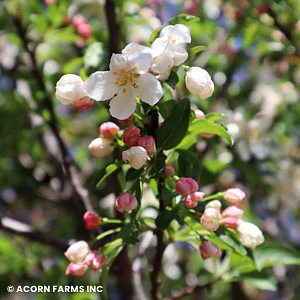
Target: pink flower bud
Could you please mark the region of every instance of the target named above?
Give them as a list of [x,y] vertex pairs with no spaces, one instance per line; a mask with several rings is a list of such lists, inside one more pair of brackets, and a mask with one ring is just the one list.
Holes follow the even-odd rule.
[[217,230],[220,225],[221,219],[221,215],[219,211],[217,209],[213,208],[206,208],[201,218],[201,223],[202,225],[207,231],[212,232],[216,230]]
[[196,118],[197,119],[205,119],[205,115],[204,112],[198,109],[194,111]]
[[173,166],[169,164],[165,164],[165,172],[167,177],[173,176],[175,174],[175,170]]
[[199,188],[198,184],[197,183],[194,179],[190,178],[183,178],[176,181],[176,189],[177,193],[185,197],[192,193],[196,192]]
[[44,0],[44,3],[49,6],[50,5],[54,3],[56,3],[57,0]]
[[85,260],[85,258],[89,252],[89,245],[84,241],[80,241],[73,243],[67,250],[64,254],[70,261],[76,264],[81,263]]
[[224,195],[224,198],[229,204],[234,205],[240,208],[242,205],[245,198],[245,194],[241,189],[237,188],[233,188],[227,190]]
[[73,18],[72,23],[74,27],[76,27],[82,24],[85,24],[86,22],[86,20],[81,16],[77,16]]
[[123,142],[129,147],[136,146],[137,144],[137,142],[140,136],[140,130],[138,127],[134,126],[133,126],[125,129],[123,133]]
[[130,125],[134,122],[134,118],[135,118],[133,114],[130,116],[130,117],[124,120],[119,120],[118,118],[118,122],[122,125]]
[[221,222],[224,225],[229,228],[236,229],[238,221],[236,218],[230,217],[225,217],[227,218],[223,218]]
[[199,249],[200,247],[200,251],[202,259],[205,260],[211,257],[221,258],[222,252],[216,244],[212,242],[208,241],[205,242],[201,243]]
[[101,158],[106,156],[113,152],[114,148],[113,144],[112,146],[112,141],[104,138],[96,138],[90,143],[88,147],[92,155]]
[[122,154],[122,158],[124,161],[128,161],[132,168],[137,169],[139,169],[146,163],[147,159],[147,152],[143,147],[135,146],[130,148],[126,151],[123,151]]
[[86,229],[94,229],[98,227],[101,223],[101,217],[100,217],[96,214],[92,213],[88,211],[84,214],[83,219],[86,224],[85,225]]
[[193,208],[197,206],[199,201],[201,201],[201,200],[206,194],[202,192],[195,192],[190,194],[189,194],[186,199],[185,202],[186,207],[191,208]]
[[115,206],[116,210],[122,213],[125,211],[129,211],[135,209],[136,209],[138,203],[136,197],[126,192],[122,194],[117,197]]
[[82,37],[85,39],[88,39],[92,34],[92,30],[90,25],[86,23],[85,23],[78,25],[76,28],[77,33]]
[[118,132],[120,128],[114,123],[112,122],[106,122],[102,124],[101,125],[99,129],[99,133],[105,137],[103,138],[110,139],[114,139]]
[[68,265],[68,266],[66,270],[65,275],[69,275],[69,274],[76,277],[80,277],[84,275],[88,268],[87,265],[83,264],[76,264],[72,262]]
[[225,209],[222,213],[222,218],[230,218],[241,219],[243,217],[243,213],[244,213],[242,209],[240,209],[235,206],[229,206],[229,207]]
[[205,209],[209,208],[213,208],[219,211],[220,213],[221,206],[221,202],[218,200],[213,200],[209,202],[205,207]]
[[75,100],[72,102],[71,103],[73,107],[83,110],[85,110],[89,108],[94,104],[94,100],[87,96],[83,98],[78,100]]
[[92,251],[92,252],[88,254],[85,260],[85,262],[91,270],[97,271],[103,268],[106,262],[106,256],[101,253],[100,253],[97,251]]
[[154,145],[155,147],[155,142],[152,136],[147,136],[149,137],[139,137],[138,142],[137,140],[137,145],[143,147],[145,149],[146,149],[148,155],[151,156],[155,154]]

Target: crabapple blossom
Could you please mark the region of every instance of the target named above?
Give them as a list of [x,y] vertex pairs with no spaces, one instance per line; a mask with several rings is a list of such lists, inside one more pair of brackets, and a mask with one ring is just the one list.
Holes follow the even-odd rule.
[[214,89],[214,85],[212,81],[210,76],[207,71],[199,67],[192,67],[186,72],[185,79],[185,83],[187,88],[192,94],[197,95],[202,99],[205,99],[209,97],[213,94]]
[[114,139],[118,132],[120,128],[115,123],[111,122],[106,122],[102,124],[101,125],[99,128],[99,133],[105,137],[103,138],[110,139]]
[[220,225],[221,219],[221,215],[219,211],[217,209],[208,207],[209,208],[205,208],[205,210],[201,218],[201,223],[202,225],[207,231],[212,232],[216,230],[217,230]]
[[126,192],[118,196],[116,200],[115,206],[116,210],[122,213],[125,211],[129,211],[137,208],[137,201],[136,197]]
[[197,191],[199,187],[197,182],[194,179],[190,178],[183,178],[178,180],[177,181],[175,187],[178,194],[179,194],[185,197],[192,193],[196,192]]
[[97,271],[103,268],[106,262],[106,256],[101,253],[100,253],[97,251],[91,251],[86,257],[85,262],[90,269],[96,271]]
[[111,140],[104,138],[96,138],[90,143],[88,147],[92,155],[101,158],[106,156],[113,152],[114,148],[114,147]]
[[132,168],[137,169],[139,169],[146,163],[147,159],[147,151],[143,147],[137,146],[135,146],[130,148],[126,151],[123,151],[122,154],[122,158],[124,161],[128,161]]
[[73,74],[67,74],[62,76],[56,85],[56,96],[59,101],[64,105],[71,104],[73,101],[81,99],[85,97],[86,95],[85,91],[83,89],[83,81],[81,77],[77,75]]
[[246,196],[244,192],[241,189],[237,188],[230,188],[232,189],[228,189],[224,194],[224,199],[230,204],[240,208],[241,207]]
[[206,209],[209,208],[213,208],[219,211],[220,213],[221,206],[221,202],[218,200],[213,200],[209,202],[205,207]]
[[148,155],[151,156],[155,154],[155,149],[154,151],[155,143],[155,142],[152,136],[147,136],[145,137],[139,137],[137,143],[137,145],[143,147],[145,149],[146,149]]
[[219,248],[215,243],[208,241],[206,241],[202,243],[201,242],[200,246],[199,246],[202,259],[205,260],[212,257],[220,258],[222,254],[222,252]]
[[86,211],[83,217],[83,221],[84,219],[86,229],[94,229],[98,227],[100,225],[102,218],[97,215],[97,214]]
[[75,277],[80,277],[84,275],[88,268],[89,267],[85,264],[76,264],[72,262],[68,265],[68,266],[65,272],[65,275],[71,275]]
[[84,241],[80,241],[73,243],[67,250],[64,254],[70,261],[76,264],[82,263],[89,252],[89,245]]
[[254,224],[250,222],[246,222],[241,220],[239,220],[236,230],[239,236],[241,243],[245,246],[250,248],[254,250],[256,246],[264,242],[264,237],[260,229]]
[[85,39],[88,39],[92,34],[92,30],[90,25],[86,23],[81,23],[83,24],[79,24],[76,28],[77,33],[82,37]]
[[83,110],[85,110],[92,106],[94,104],[94,100],[93,100],[89,97],[87,96],[83,98],[78,100],[75,100],[72,102],[71,103],[73,107]]
[[134,126],[130,127],[129,127],[124,130],[122,139],[125,144],[129,147],[136,146],[137,144],[137,142],[140,137],[140,130],[138,127]]
[[170,164],[165,164],[165,169],[166,177],[169,177],[174,175],[175,174],[175,170],[173,166]]
[[185,202],[186,207],[191,208],[193,208],[197,206],[199,201],[201,201],[201,200],[206,194],[202,192],[195,192],[190,194],[189,194],[186,199]]
[[97,101],[104,101],[110,99],[110,114],[114,117],[121,120],[127,119],[135,111],[136,105],[135,99],[138,93],[142,101],[152,106],[156,104],[159,101],[163,94],[162,88],[160,83],[153,75],[148,72],[151,65],[152,57],[151,53],[144,53],[136,52],[132,54],[122,53],[124,54],[113,54],[110,63],[110,71],[98,71],[92,74],[84,83],[84,89],[89,96]]

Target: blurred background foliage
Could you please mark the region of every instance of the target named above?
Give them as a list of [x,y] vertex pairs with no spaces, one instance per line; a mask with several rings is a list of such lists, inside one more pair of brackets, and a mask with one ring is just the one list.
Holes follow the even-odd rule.
[[[290,245],[300,250],[300,223],[299,219],[300,197],[299,135],[300,31],[300,5],[298,0],[279,1],[241,0],[232,1],[212,0],[140,0],[134,1],[116,0],[110,3],[116,6],[116,26],[114,31],[108,25],[112,17],[105,0],[43,0],[3,0],[0,4],[0,144],[0,195],[1,199],[0,266],[1,296],[6,299],[24,299],[21,294],[7,294],[6,285],[97,285],[97,273],[90,273],[79,279],[64,275],[67,262],[62,253],[69,239],[91,239],[84,229],[81,211],[74,203],[74,190],[62,165],[60,149],[53,128],[53,111],[61,135],[79,171],[79,177],[90,194],[94,207],[100,215],[113,217],[115,195],[114,178],[109,179],[96,189],[99,173],[109,159],[92,158],[87,147],[90,141],[98,136],[98,126],[110,117],[105,104],[97,103],[87,111],[61,105],[55,96],[55,84],[64,73],[76,73],[85,79],[93,72],[107,69],[111,53],[119,51],[130,41],[146,44],[153,30],[178,13],[187,13],[200,17],[202,22],[191,26],[192,46],[204,44],[207,48],[191,64],[206,68],[215,83],[214,97],[202,101],[196,96],[190,96],[194,109],[227,114],[226,125],[236,141],[233,149],[220,142],[218,137],[199,139],[195,147],[198,157],[200,185],[207,193],[224,190],[233,186],[242,188],[247,194],[246,217],[260,226],[268,240]],[[199,291],[199,299],[243,299],[286,299],[300,299],[300,271],[291,260],[291,266],[278,265],[267,270],[267,274],[274,276],[275,280],[256,283],[249,278],[240,284],[218,281],[212,289]],[[213,262],[204,266],[199,254],[183,243],[168,245],[164,258],[161,291],[165,297],[171,292],[198,283],[204,286],[214,267]],[[32,294],[29,299],[99,299],[99,295],[91,293],[55,294]],[[121,299],[117,287],[118,265],[112,271],[109,289],[112,299]],[[85,31],[78,31],[73,23],[76,16],[84,17],[91,30],[91,35]],[[149,286],[149,274],[153,252],[152,247],[144,260],[145,286]],[[175,97],[180,100],[187,93],[181,77]],[[151,206],[151,192],[145,192],[145,206]],[[136,254],[135,246],[129,246],[129,257],[134,259]],[[145,208],[144,215],[151,215],[151,208]],[[184,75],[183,69],[178,69],[178,75]]]

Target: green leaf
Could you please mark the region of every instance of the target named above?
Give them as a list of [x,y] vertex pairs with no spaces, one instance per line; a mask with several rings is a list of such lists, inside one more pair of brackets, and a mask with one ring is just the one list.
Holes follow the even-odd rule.
[[226,129],[219,125],[205,119],[198,119],[193,121],[190,125],[188,130],[189,132],[182,141],[176,148],[180,148],[184,149],[188,148],[197,140],[196,138],[198,134],[203,133],[211,133],[215,134],[224,138],[228,141],[231,146],[235,143],[232,137],[228,132]]
[[163,202],[165,206],[166,206],[170,205],[172,200],[173,192],[168,189],[167,188],[163,186],[161,190],[161,193],[159,194],[159,198],[162,199]]
[[175,99],[174,98],[172,91],[171,93],[170,86],[164,82],[162,83],[163,95],[163,96],[160,102],[160,103],[163,102],[167,101],[171,99]]
[[137,180],[143,172],[144,170],[144,168],[141,168],[137,170],[133,168],[131,168],[127,171],[126,176],[126,181],[130,181]]
[[260,38],[260,35],[258,34],[260,30],[260,24],[257,22],[253,22],[247,27],[246,27],[244,35],[243,44],[243,49],[246,49],[254,42],[259,38]]
[[154,30],[147,44],[148,47],[152,44],[154,40],[158,37],[160,33],[163,28],[169,25],[183,24],[187,26],[200,21],[200,18],[196,17],[192,15],[185,14],[181,14],[177,16],[172,18],[168,21],[161,27],[158,28]]
[[103,44],[99,42],[93,42],[86,50],[83,59],[85,68],[90,68],[90,67],[94,68],[98,68],[103,60],[104,54],[103,48]]
[[190,107],[189,99],[183,99],[176,103],[173,109],[171,114],[160,126],[157,131],[157,144],[159,148],[166,150],[173,148],[179,144],[185,136],[188,128],[189,123]]
[[159,101],[161,102],[158,105],[160,114],[161,114],[164,119],[168,118],[172,111],[176,103],[176,101],[174,100],[169,100],[164,102]]
[[240,254],[235,252],[232,252],[228,255],[230,255],[230,267],[234,269],[239,271],[241,273],[253,271],[257,270],[254,262],[249,256],[241,255]]
[[120,167],[124,164],[124,161],[120,159],[118,160],[117,160],[113,163],[110,164],[103,169],[100,174],[101,179],[99,181],[96,186],[97,187],[109,176],[114,172]]
[[172,71],[171,72],[169,78],[166,82],[169,86],[171,86],[172,89],[175,89],[176,84],[179,82],[179,78],[176,72]]
[[133,224],[129,223],[131,224],[127,224],[122,227],[120,232],[118,234],[117,238],[121,238],[122,239],[124,243],[129,244],[134,244],[139,241],[136,237],[138,235],[134,232],[134,228]]
[[120,238],[117,239],[107,244],[103,247],[103,253],[106,257],[106,263],[104,267],[100,272],[99,277],[99,285],[103,286],[103,291],[101,295],[103,299],[108,300],[107,290],[107,284],[108,274],[111,266],[113,262],[122,249],[123,247],[123,240]]
[[186,60],[190,60],[189,61],[194,59],[196,55],[197,54],[202,51],[206,49],[206,46],[197,46],[195,47],[194,47],[188,50],[188,59]]
[[181,177],[189,177],[193,178],[197,181],[199,180],[201,171],[201,167],[200,165],[198,156],[193,152],[188,150],[180,149],[175,149],[177,150],[175,151],[179,153],[178,162],[178,176]]
[[209,121],[213,122],[217,120],[227,118],[227,115],[213,112],[211,113],[209,113],[205,115],[205,119]]
[[157,177],[165,176],[165,170],[164,172],[165,166],[165,161],[167,157],[163,152],[159,152],[155,158],[154,164],[149,173],[150,178]]
[[176,216],[176,212],[172,211],[161,211],[155,221],[155,223],[158,229],[163,230],[164,230],[168,227],[171,222]]
[[276,243],[264,243],[256,248],[254,251],[254,258],[257,268],[260,270],[266,267],[282,264],[283,265],[300,265],[300,256],[299,252],[289,245]]

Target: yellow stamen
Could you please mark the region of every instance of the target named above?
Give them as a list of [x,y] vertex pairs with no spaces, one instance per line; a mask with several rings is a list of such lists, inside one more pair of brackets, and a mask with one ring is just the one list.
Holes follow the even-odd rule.
[[121,92],[126,93],[127,92],[126,88],[123,88],[123,91]]

